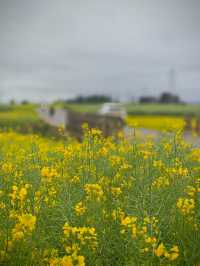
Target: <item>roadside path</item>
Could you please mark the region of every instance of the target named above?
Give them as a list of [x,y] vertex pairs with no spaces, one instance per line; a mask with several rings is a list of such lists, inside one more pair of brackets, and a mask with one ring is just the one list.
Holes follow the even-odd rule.
[[37,112],[40,118],[41,119],[48,124],[52,126],[58,127],[63,126],[65,127],[67,122],[67,111],[63,109],[55,109],[54,113],[51,115],[49,110],[50,109],[41,107],[37,109]]

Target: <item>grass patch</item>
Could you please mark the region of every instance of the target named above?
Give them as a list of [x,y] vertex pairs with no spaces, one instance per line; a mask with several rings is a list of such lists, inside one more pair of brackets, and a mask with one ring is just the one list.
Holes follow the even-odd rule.
[[126,107],[128,114],[133,115],[167,115],[172,116],[170,115],[178,116],[191,115],[193,116],[200,115],[200,105],[198,104],[127,104]]

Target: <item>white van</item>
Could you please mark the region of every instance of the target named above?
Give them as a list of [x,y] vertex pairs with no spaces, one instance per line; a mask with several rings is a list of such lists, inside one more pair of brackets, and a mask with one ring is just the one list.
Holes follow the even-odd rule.
[[106,115],[111,116],[120,117],[124,120],[127,115],[125,108],[119,103],[105,103],[105,105],[104,103],[98,113],[102,115]]

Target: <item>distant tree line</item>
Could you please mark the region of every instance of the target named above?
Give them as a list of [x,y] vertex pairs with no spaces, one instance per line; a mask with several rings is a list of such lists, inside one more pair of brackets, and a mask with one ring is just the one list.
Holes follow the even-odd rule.
[[178,95],[173,94],[169,92],[163,92],[159,97],[147,96],[141,96],[139,100],[140,103],[156,103],[167,104],[174,103],[178,104],[183,103],[180,99]]
[[[93,95],[86,96],[80,95],[72,99],[62,100],[58,100],[53,103],[55,103],[59,102],[60,103],[66,104],[67,103],[75,103],[79,104],[86,103],[95,103],[99,104],[109,102],[113,102],[113,98],[110,96],[102,94],[101,95],[97,94],[93,94]],[[171,92],[164,92],[159,96],[158,97],[147,95],[141,96],[139,99],[139,103],[159,103],[168,104],[172,103],[179,104],[183,103],[180,99],[178,95],[170,93]],[[20,103],[24,105],[29,104],[29,102],[30,101],[24,100]],[[12,100],[10,101],[10,105],[14,105],[16,101]]]
[[102,95],[91,95],[89,96],[77,96],[76,98],[68,100],[66,100],[66,103],[99,103],[112,102],[112,98],[110,96]]

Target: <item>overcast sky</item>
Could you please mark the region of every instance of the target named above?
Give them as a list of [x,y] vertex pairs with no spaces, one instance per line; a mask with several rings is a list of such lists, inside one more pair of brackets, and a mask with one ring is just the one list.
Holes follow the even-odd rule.
[[[124,99],[129,99],[145,94],[151,94],[158,95],[161,91],[172,90],[180,95],[186,101],[200,101],[200,0],[194,0],[49,0],[0,0],[0,98],[7,99],[51,100],[61,98],[70,98],[78,94],[85,94],[104,93]],[[170,69],[174,69],[175,73],[174,86],[170,87]]]

